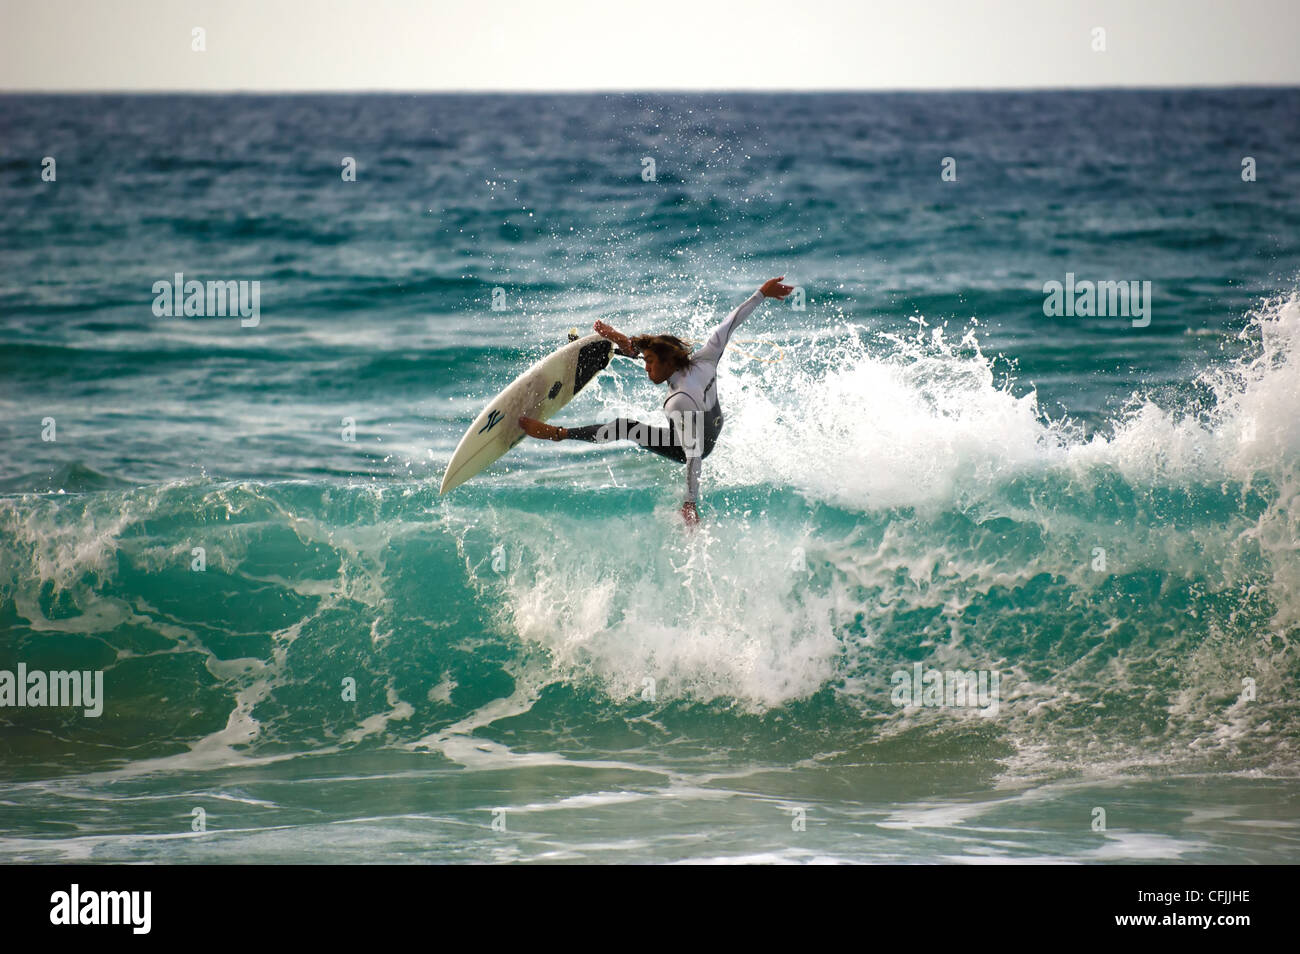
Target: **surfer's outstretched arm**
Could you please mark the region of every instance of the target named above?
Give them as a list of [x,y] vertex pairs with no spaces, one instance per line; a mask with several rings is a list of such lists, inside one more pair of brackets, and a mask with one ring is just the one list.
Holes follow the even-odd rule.
[[692,361],[718,363],[734,331],[754,310],[765,297],[783,299],[793,291],[793,287],[782,284],[783,275],[766,282],[714,329],[704,346],[692,354]]
[[703,415],[690,396],[679,391],[667,400],[664,408],[681,449],[681,460],[686,466],[686,491],[681,513],[684,519],[689,526],[698,523],[698,514],[696,508],[704,449],[702,445],[703,435]]

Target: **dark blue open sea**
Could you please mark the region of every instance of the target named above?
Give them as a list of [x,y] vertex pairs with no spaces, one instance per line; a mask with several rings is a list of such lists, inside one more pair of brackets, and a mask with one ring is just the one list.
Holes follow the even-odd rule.
[[[1300,853],[1300,89],[955,94],[439,95],[3,95],[0,113],[0,861],[324,862],[811,861],[1297,862]],[[455,443],[488,399],[530,363],[601,318],[628,332],[668,332],[697,341],[767,277],[798,285],[803,302],[766,302],[742,328],[719,371],[726,428],[703,473],[700,532],[683,532],[681,467],[628,445],[527,443],[445,498],[437,488]],[[618,361],[553,420],[570,425],[657,414],[663,394],[634,362]],[[155,314],[155,283],[183,280],[259,283],[257,319]],[[1145,315],[1045,313],[1046,283],[1150,282]],[[15,695],[23,672],[102,672],[102,713]],[[981,707],[899,689],[932,673],[996,676],[997,695]]]

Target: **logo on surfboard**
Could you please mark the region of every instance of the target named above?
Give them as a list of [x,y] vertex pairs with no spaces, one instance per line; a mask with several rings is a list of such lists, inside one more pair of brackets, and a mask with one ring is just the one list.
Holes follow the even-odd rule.
[[557,381],[552,386],[548,394],[548,399],[554,399],[559,393],[562,387],[562,381]]
[[494,408],[489,415],[488,422],[477,432],[480,434],[490,430],[503,419],[503,414]]

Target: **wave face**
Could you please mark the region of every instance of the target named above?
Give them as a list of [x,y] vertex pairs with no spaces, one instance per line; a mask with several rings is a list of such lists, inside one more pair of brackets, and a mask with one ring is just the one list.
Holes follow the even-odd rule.
[[[1227,128],[1254,135],[1262,157],[1296,153],[1296,91],[1182,93],[613,97],[0,97],[0,121],[17,134],[4,168],[62,136],[59,192],[0,184],[16,224],[0,240],[4,461],[0,463],[0,670],[103,671],[103,714],[36,706],[0,708],[0,856],[8,860],[310,861],[315,860],[1294,860],[1300,616],[1300,297],[1295,290],[1300,181],[1243,183],[1210,149]],[[445,461],[483,401],[532,360],[595,319],[698,339],[763,276],[785,273],[806,287],[807,311],[767,302],[742,330],[719,371],[726,429],[704,468],[703,527],[686,535],[679,521],[682,468],[629,447],[528,443],[446,498],[436,495]],[[150,285],[177,272],[264,282],[262,324],[154,317]],[[1066,275],[1154,282],[1153,323],[1043,315],[1041,285]],[[559,419],[574,424],[648,413],[663,397],[626,361],[594,380]],[[928,672],[996,675],[992,706],[897,705],[900,683]],[[933,154],[959,156],[958,183],[941,183]],[[338,181],[338,154],[359,156],[358,182]],[[1096,135],[1066,140],[1071,115]],[[645,155],[658,156],[655,182],[640,177]]]

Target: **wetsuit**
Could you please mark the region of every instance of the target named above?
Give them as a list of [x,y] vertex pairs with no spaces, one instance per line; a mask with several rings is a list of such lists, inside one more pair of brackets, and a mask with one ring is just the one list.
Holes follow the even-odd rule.
[[689,365],[668,378],[669,393],[662,406],[670,421],[667,427],[650,426],[628,418],[619,418],[601,425],[591,425],[567,429],[569,438],[601,443],[616,440],[632,440],[648,450],[687,465],[686,501],[693,502],[697,499],[702,459],[710,454],[723,425],[724,416],[719,403],[716,383],[717,365],[733,333],[765,297],[757,291],[713,330],[705,344],[692,354]]

